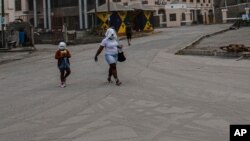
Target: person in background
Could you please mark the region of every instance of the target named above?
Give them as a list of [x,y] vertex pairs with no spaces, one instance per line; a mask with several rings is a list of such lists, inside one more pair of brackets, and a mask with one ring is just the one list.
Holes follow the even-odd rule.
[[19,32],[19,46],[22,47],[24,45],[25,41],[25,35],[26,37],[24,29],[21,29]]
[[132,35],[132,28],[129,22],[126,26],[126,32],[127,40],[129,47],[131,45]]
[[122,48],[122,45],[119,45],[118,41],[116,39],[117,37],[115,31],[111,29],[110,30],[108,29],[109,31],[105,32],[108,33],[104,36],[106,36],[102,41],[100,46],[96,53],[94,58],[97,63],[98,59],[98,55],[102,52],[103,48],[105,48],[105,57],[106,61],[109,65],[108,78],[107,77],[108,82],[112,83],[112,81],[111,77],[113,76],[115,80],[116,85],[119,86],[122,84],[119,79],[117,73],[117,69],[116,65],[118,56],[118,48]]
[[58,46],[59,49],[56,51],[55,55],[55,59],[59,60],[57,64],[60,71],[60,79],[61,81],[60,85],[62,88],[66,87],[66,79],[70,74],[71,73],[70,64],[69,57],[70,59],[71,55],[68,49],[66,49],[66,43],[64,42],[60,42]]

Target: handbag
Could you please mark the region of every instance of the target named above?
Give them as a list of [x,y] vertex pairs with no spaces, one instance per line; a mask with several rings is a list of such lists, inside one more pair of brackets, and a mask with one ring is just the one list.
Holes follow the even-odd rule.
[[126,58],[123,51],[119,51],[118,54],[118,60],[119,62],[123,62],[127,59]]

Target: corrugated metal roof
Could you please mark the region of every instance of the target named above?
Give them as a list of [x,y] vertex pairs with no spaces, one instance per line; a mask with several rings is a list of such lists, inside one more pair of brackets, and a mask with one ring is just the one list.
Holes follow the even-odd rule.
[[130,7],[130,8],[138,10],[152,11],[154,11],[154,10],[151,6],[142,4],[140,3],[135,3],[128,6]]
[[[117,3],[110,2],[110,11],[133,11],[133,9],[129,7],[124,6]],[[98,7],[97,8],[95,12],[95,9],[90,10],[88,13],[103,12],[107,12],[108,11],[108,7],[107,4],[104,4]]]

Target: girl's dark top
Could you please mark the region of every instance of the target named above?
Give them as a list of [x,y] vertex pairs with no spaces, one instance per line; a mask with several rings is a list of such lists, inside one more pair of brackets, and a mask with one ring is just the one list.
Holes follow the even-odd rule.
[[59,60],[58,61],[57,65],[58,64],[59,67],[61,65],[62,61],[66,58],[67,63],[70,64],[69,57],[70,59],[71,55],[69,51],[70,50],[64,49],[66,50],[57,50],[55,54],[55,59]]

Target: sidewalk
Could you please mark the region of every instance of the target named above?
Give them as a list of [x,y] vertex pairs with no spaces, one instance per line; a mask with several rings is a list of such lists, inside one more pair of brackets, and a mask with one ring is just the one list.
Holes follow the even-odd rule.
[[22,59],[30,56],[30,53],[28,52],[0,52],[0,65],[8,63],[14,61],[20,60]]
[[[37,50],[34,48],[27,47],[23,48],[20,47],[16,48],[12,48],[11,50],[5,49],[0,49],[0,65],[3,64],[14,61],[23,59],[31,56],[32,52],[36,52]],[[103,37],[99,37],[97,38],[93,36],[94,37],[87,37],[89,38],[76,44],[83,44],[94,43],[98,43],[102,41],[100,40],[104,38]],[[133,35],[133,38],[137,38],[146,36],[150,36],[150,35],[159,33],[162,32],[158,30],[154,32],[139,32]],[[126,40],[126,36],[122,36],[121,35],[120,40]]]
[[250,47],[250,42],[249,38],[250,34],[250,28],[248,27],[242,27],[242,28],[234,30],[232,29],[227,29],[222,31],[215,34],[205,35],[199,38],[181,50],[180,50],[175,54],[186,55],[194,55],[209,56],[213,56],[232,57],[240,57],[241,55],[241,53],[227,52],[220,49],[220,47],[227,46],[231,44],[242,44],[246,46],[244,47]]

